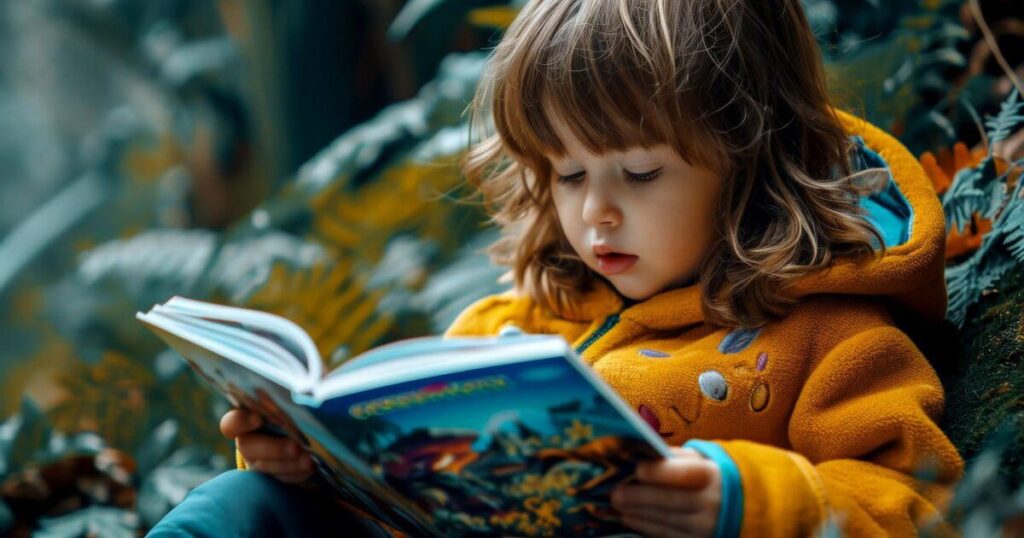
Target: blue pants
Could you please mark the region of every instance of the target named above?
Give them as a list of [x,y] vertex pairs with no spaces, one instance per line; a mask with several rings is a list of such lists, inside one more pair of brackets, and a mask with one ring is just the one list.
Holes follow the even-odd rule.
[[241,537],[370,536],[391,536],[376,525],[332,502],[327,495],[285,484],[259,472],[233,470],[222,474],[196,488],[148,533],[147,537],[165,538],[174,537]]

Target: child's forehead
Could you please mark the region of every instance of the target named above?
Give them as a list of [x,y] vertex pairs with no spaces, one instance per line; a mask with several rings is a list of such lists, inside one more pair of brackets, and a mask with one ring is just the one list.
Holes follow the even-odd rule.
[[[653,139],[634,139],[615,144],[603,144],[599,141],[602,137],[589,136],[584,137],[580,130],[586,123],[557,113],[551,106],[544,106],[545,118],[560,146],[541,147],[541,151],[551,162],[611,157],[628,159],[633,158],[643,158],[674,151],[665,141]],[[590,140],[589,144],[583,140]]]
[[578,164],[584,162],[598,160],[643,161],[669,158],[676,156],[676,152],[669,145],[662,143],[654,145],[644,145],[638,144],[622,148],[606,148],[594,150],[589,149],[578,142],[567,142],[564,151],[560,152],[553,149],[548,149],[543,153],[552,164]]

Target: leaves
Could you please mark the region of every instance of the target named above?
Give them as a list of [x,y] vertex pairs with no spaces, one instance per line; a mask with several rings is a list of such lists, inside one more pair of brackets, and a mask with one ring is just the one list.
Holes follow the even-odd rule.
[[1006,210],[1005,224],[1004,227],[1006,235],[1005,240],[1006,247],[1017,263],[1024,265],[1024,204],[1018,196],[1010,205]]
[[[165,131],[146,128],[141,119],[114,114],[102,137],[104,149],[89,158],[91,172],[121,179],[128,187],[112,192],[94,221],[57,215],[61,230],[75,231],[72,249],[59,242],[41,244],[55,251],[85,252],[69,277],[37,294],[40,307],[17,309],[18,335],[37,317],[48,345],[28,348],[20,362],[38,368],[59,342],[75,367],[61,366],[63,386],[72,398],[45,412],[29,403],[0,426],[0,476],[114,443],[137,458],[140,488],[135,522],[120,509],[95,507],[44,521],[42,531],[54,535],[119,535],[151,525],[195,485],[229,466],[230,444],[218,435],[215,419],[227,404],[196,383],[179,358],[142,334],[130,315],[174,293],[263,308],[290,316],[309,330],[334,363],[384,340],[443,330],[475,298],[507,288],[496,280],[503,270],[490,264],[483,250],[497,236],[479,230],[484,221],[478,209],[453,202],[460,181],[453,163],[468,143],[463,114],[485,63],[486,51],[448,54],[454,40],[473,30],[486,35],[508,25],[522,1],[412,0],[391,26],[391,35],[412,55],[413,81],[432,79],[412,99],[389,107],[335,139],[299,169],[286,186],[226,232],[150,228],[188,224],[186,146]],[[839,90],[847,90],[869,120],[895,133],[917,154],[940,194],[950,231],[947,246],[950,320],[963,325],[981,294],[1024,263],[1024,208],[1020,202],[1019,162],[1009,154],[1019,133],[1024,105],[1016,93],[999,106],[996,79],[983,71],[971,47],[979,43],[978,33],[960,19],[959,0],[907,2],[804,0]],[[990,131],[991,148],[978,148],[974,109],[997,113],[982,124]],[[125,40],[144,43],[156,53],[161,34]],[[133,11],[137,1],[118,2],[116,9]],[[181,28],[156,25],[178,40]],[[0,500],[0,535],[5,527],[5,506]],[[196,115],[183,114],[174,121],[196,121]],[[126,23],[124,30],[149,26]],[[227,23],[244,21],[235,14]]]
[[954,178],[950,188],[943,199],[943,207],[946,217],[947,229],[951,231],[960,231],[968,221],[976,214],[988,215],[990,208],[991,195],[977,185],[985,183],[983,169],[979,168],[969,168],[959,171]]
[[979,455],[970,461],[963,478],[956,489],[949,511],[953,519],[958,521],[964,536],[994,536],[1001,535],[1007,521],[1014,516],[1019,517],[1024,513],[1024,484],[1016,494],[1008,488],[1006,483],[999,475],[999,469],[1022,423],[1012,418],[1006,418],[987,439]]
[[977,250],[980,246],[985,234],[991,231],[992,227],[992,223],[990,220],[981,218],[976,212],[972,217],[969,225],[964,227],[963,231],[959,231],[954,228],[949,231],[946,243],[946,260],[955,259],[966,254]]
[[[1024,200],[1021,196],[1021,173],[1024,168],[1024,161],[1008,162],[993,153],[991,146],[989,153],[979,164],[957,171],[950,187],[942,199],[947,221],[948,234],[947,245],[951,259],[974,250],[973,254],[947,267],[946,276],[949,301],[947,317],[958,326],[962,326],[971,305],[976,303],[982,292],[992,287],[1003,275],[1024,263]],[[1024,116],[1019,113],[1024,104],[1019,101],[1019,96],[1014,89],[1000,107],[1000,113],[985,123],[990,128],[988,138],[993,145],[1024,126]],[[930,158],[926,164],[933,178],[938,174]],[[968,162],[961,149],[959,162]],[[969,224],[970,230],[963,229]]]
[[930,151],[923,152],[919,160],[930,178],[937,193],[941,195],[948,191],[957,172],[965,168],[970,168],[975,166],[983,160],[987,152],[982,147],[975,150],[969,150],[964,142],[957,142],[951,151],[947,148],[943,148],[939,151],[937,156]]
[[105,538],[137,538],[140,526],[139,516],[131,510],[99,506],[91,506],[82,510],[76,511],[63,516],[51,518],[42,518],[39,523],[40,528],[32,534],[35,538],[75,538],[97,536],[101,536]]
[[989,131],[989,140],[992,145],[1007,138],[1022,124],[1024,124],[1024,102],[1021,102],[1019,92],[1015,86],[1009,96],[1000,106],[1000,112],[994,117],[987,120],[985,124]]
[[149,471],[141,475],[141,481],[137,510],[147,528],[153,525],[171,509],[182,501],[189,491],[228,469],[230,465],[223,456],[211,454],[209,450],[202,447],[186,446],[175,449],[173,453]]

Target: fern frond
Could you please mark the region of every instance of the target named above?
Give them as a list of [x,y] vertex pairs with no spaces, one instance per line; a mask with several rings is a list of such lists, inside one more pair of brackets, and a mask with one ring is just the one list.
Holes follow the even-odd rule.
[[991,250],[991,255],[986,255],[980,250],[975,255],[963,263],[956,266],[947,268],[946,273],[947,286],[949,290],[947,316],[957,327],[961,327],[966,319],[969,308],[979,300],[983,291],[992,288],[1004,275],[1017,266],[1017,262],[1013,258],[998,250]]
[[1009,137],[1012,132],[1019,126],[1024,124],[1024,102],[1020,101],[1020,95],[1016,88],[1014,88],[1008,98],[1001,103],[1000,112],[994,117],[988,118],[985,123],[989,133],[989,140],[992,145]]
[[1006,236],[1004,243],[1011,256],[1020,264],[1024,264],[1024,200],[1017,198],[1010,202],[1005,211],[1006,219],[1005,230]]
[[[996,220],[993,229],[1005,236],[1003,242],[1010,255],[1020,264],[1024,264],[1024,175],[1017,177],[1015,186],[1006,199],[1006,204]],[[1024,160],[1011,164],[1010,169],[1024,166]]]
[[956,173],[950,188],[942,199],[943,209],[945,214],[947,230],[961,231],[975,213],[986,214],[990,204],[990,196],[986,191],[983,184],[988,182],[984,181],[984,164],[975,167],[963,169]]
[[976,255],[956,266],[947,268],[945,272],[948,292],[947,318],[954,323],[957,327],[961,327],[966,317],[966,312],[969,307],[977,298],[979,293],[976,289],[975,282],[977,278],[977,271],[975,267],[981,258]]

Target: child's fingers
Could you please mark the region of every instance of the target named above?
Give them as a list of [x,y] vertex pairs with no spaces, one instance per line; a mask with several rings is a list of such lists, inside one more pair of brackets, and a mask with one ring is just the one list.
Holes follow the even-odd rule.
[[304,472],[292,474],[278,475],[272,475],[275,479],[288,484],[300,484],[309,480],[312,475],[312,470],[307,472]]
[[262,418],[259,414],[241,409],[231,409],[222,417],[219,425],[221,431],[226,437],[235,438],[256,430],[262,425]]
[[657,461],[641,462],[637,467],[637,479],[642,482],[679,488],[698,489],[706,487],[710,482],[712,478],[715,464],[711,461],[698,457],[678,457]]
[[303,454],[303,448],[290,439],[281,437],[262,434],[247,434],[237,438],[237,448],[246,461],[267,460],[298,460]]
[[271,459],[263,460],[255,460],[250,462],[251,468],[264,473],[273,475],[277,477],[283,476],[286,477],[294,475],[297,477],[303,474],[305,478],[312,474],[313,466],[311,458],[307,457],[283,460],[275,460]]
[[627,526],[632,528],[647,537],[673,537],[686,536],[684,530],[671,524],[674,522],[665,521],[665,517],[671,518],[675,516],[658,512],[645,511],[643,512],[634,512],[622,514],[622,522]]
[[646,536],[713,536],[718,518],[703,518],[695,514],[678,513],[660,510],[639,510],[622,513],[623,523],[641,532]]
[[643,484],[625,484],[616,488],[612,494],[612,501],[614,508],[622,512],[646,509],[658,509],[669,510],[680,513],[688,513],[702,510],[704,505],[699,493],[692,490],[675,487],[659,486]]

